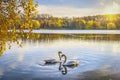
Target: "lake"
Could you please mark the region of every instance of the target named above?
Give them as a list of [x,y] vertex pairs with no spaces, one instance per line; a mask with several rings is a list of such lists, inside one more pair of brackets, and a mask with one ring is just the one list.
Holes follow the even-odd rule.
[[[34,30],[31,32],[38,33],[51,34],[120,34],[120,30]],[[25,30],[25,32],[30,32],[27,30]]]
[[[76,34],[72,32],[66,33],[68,32],[63,32],[62,34],[57,31],[56,33],[52,32],[51,31],[52,35],[46,32],[42,32],[44,33],[38,31],[36,32],[32,31],[35,33],[31,35],[29,39],[25,38],[20,38],[19,36],[19,41],[22,42],[22,47],[21,47],[15,43],[11,43],[12,47],[11,49],[7,49],[0,58],[0,80],[51,80],[101,80],[120,80],[120,34],[117,34],[119,31],[115,34],[105,34],[101,33],[101,35],[99,32],[95,34],[96,33],[88,34],[82,33]],[[79,65],[74,67],[69,67],[60,65],[60,63],[52,64],[45,64],[44,60],[49,59],[55,59],[59,60],[58,55],[58,51],[62,51],[67,57],[67,62],[72,61],[76,61],[80,64]],[[58,68],[62,68],[61,70]],[[8,46],[7,44],[6,47]]]

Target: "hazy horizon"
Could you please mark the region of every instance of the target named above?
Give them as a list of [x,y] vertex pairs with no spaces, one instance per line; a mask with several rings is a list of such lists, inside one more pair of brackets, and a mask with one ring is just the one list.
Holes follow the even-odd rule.
[[91,16],[95,15],[108,14],[119,14],[120,12],[120,0],[35,0],[38,1],[38,5],[37,10],[38,10],[38,14],[49,14],[56,17],[76,17]]

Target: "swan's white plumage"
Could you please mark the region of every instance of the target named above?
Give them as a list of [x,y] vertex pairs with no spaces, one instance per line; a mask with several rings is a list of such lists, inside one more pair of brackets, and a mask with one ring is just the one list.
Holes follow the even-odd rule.
[[66,66],[76,66],[80,64],[76,61],[70,61],[65,64],[62,65]]
[[55,63],[60,62],[55,59],[47,59],[49,60],[44,60],[46,64],[47,63],[52,63],[50,64]]

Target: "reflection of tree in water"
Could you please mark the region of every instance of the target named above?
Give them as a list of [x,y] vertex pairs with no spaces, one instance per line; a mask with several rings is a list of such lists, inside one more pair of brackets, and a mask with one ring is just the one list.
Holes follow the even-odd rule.
[[119,34],[113,34],[109,35],[105,34],[104,35],[98,34],[47,34],[31,33],[15,34],[12,32],[8,32],[4,33],[1,33],[0,36],[0,54],[1,56],[6,49],[6,44],[7,46],[8,44],[7,49],[10,49],[12,47],[11,44],[13,42],[19,45],[19,46],[23,46],[21,45],[23,44],[18,41],[19,39],[22,40],[23,43],[27,42],[27,41],[35,43],[36,41],[48,43],[51,43],[58,40],[62,39],[64,40],[65,38],[65,40],[69,39],[80,40],[97,40],[95,41],[99,40],[104,41],[102,40],[107,41],[119,41],[120,39],[120,38]]
[[104,41],[102,40],[107,41],[119,41],[120,40],[120,36],[116,34],[107,35],[107,34],[102,35],[100,34],[35,34],[37,33],[33,34],[28,38],[30,39],[28,39],[24,37],[23,40],[24,41],[29,41],[30,40],[31,42],[31,39],[34,43],[36,41],[48,43],[52,43],[53,42],[61,39],[65,40],[69,39],[80,40],[97,40],[95,41],[99,40]]
[[16,42],[18,45],[19,43],[17,39],[18,35],[12,32],[7,33],[9,32],[4,33],[4,32],[0,34],[0,54],[1,56],[6,49],[6,45],[8,44],[8,49],[12,48],[11,47],[11,45],[9,45],[13,42]]
[[[19,41],[19,39],[28,38],[28,35],[30,35],[30,33],[25,34],[21,34],[15,33],[11,31],[12,32],[8,32],[0,34],[0,56],[2,56],[3,52],[8,49],[11,49],[12,45],[10,44],[15,43],[20,47],[22,47],[22,42]],[[31,34],[32,34],[32,33],[31,32]]]

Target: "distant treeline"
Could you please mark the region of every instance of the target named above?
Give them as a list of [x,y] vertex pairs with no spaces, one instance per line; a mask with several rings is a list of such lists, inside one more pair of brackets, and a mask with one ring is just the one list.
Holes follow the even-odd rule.
[[65,17],[64,18],[54,17],[50,15],[46,14],[40,14],[42,15],[38,15],[35,19],[39,21],[40,23],[40,27],[36,29],[79,29],[84,30],[84,29],[86,30],[93,29],[97,30],[96,29],[108,30],[117,29],[115,30],[120,30],[120,14],[116,14],[100,15],[93,16],[79,17],[75,17],[71,18]]

